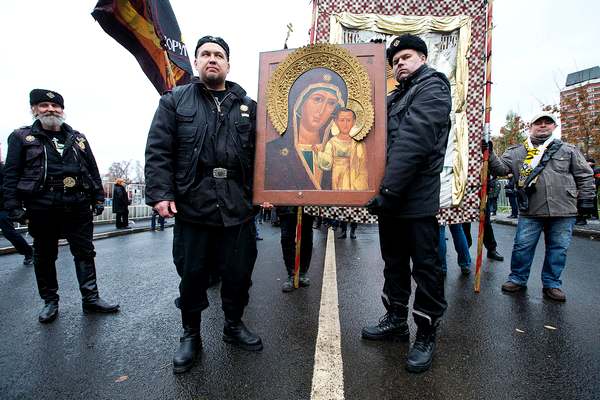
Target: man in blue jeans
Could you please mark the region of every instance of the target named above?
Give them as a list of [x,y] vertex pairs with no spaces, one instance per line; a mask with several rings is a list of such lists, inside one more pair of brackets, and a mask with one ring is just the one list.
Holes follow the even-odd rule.
[[564,302],[567,298],[561,289],[562,283],[560,277],[566,263],[567,250],[571,242],[573,224],[578,213],[587,214],[591,212],[595,195],[592,171],[585,159],[576,146],[562,142],[555,133],[557,119],[550,113],[543,112],[532,118],[528,138],[522,143],[508,147],[500,158],[490,151],[490,168],[492,173],[502,176],[512,173],[515,178],[520,215],[511,258],[511,272],[507,282],[502,285],[502,290],[506,292],[516,292],[525,290],[538,240],[542,231],[545,235],[546,252],[541,275],[544,296],[552,300]]

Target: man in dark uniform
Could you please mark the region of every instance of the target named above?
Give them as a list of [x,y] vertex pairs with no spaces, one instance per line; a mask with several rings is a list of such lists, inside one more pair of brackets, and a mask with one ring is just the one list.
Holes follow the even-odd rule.
[[51,322],[57,317],[59,299],[55,263],[58,252],[58,240],[64,237],[69,243],[74,260],[82,298],[82,305],[84,313],[93,312],[110,313],[119,311],[118,304],[110,304],[99,298],[94,259],[95,255],[93,243],[93,211],[98,215],[103,211],[104,193],[95,159],[85,136],[64,123],[64,101],[61,95],[51,90],[35,89],[30,92],[30,105],[35,121],[33,125],[17,129],[8,137],[8,150],[4,174],[4,196],[5,206],[12,221],[28,222],[29,232],[33,238],[35,272],[39,293],[45,303],[38,320],[43,323]]
[[250,351],[262,350],[261,338],[249,330],[242,321],[244,309],[248,303],[252,272],[257,255],[256,238],[252,200],[252,186],[255,138],[255,119],[256,103],[247,96],[245,90],[237,84],[226,80],[229,69],[229,47],[221,37],[205,36],[198,41],[195,53],[195,67],[200,75],[189,84],[177,87],[162,96],[149,131],[146,150],[146,201],[164,217],[175,217],[173,248],[174,263],[181,280],[179,286],[180,296],[175,302],[182,315],[183,335],[173,360],[174,374],[190,370],[201,347],[200,329],[201,313],[209,305],[206,292],[209,282],[210,268],[217,265],[222,280],[221,295],[225,321],[222,340]]
[[449,114],[451,110],[450,84],[445,76],[426,65],[427,55],[427,45],[417,36],[405,35],[393,40],[387,52],[387,59],[399,84],[389,97],[387,105],[388,119],[387,154],[385,174],[378,195],[367,204],[369,212],[379,215],[379,228],[381,252],[385,263],[384,274],[383,300],[387,312],[377,325],[363,328],[362,335],[364,339],[379,340],[394,338],[409,340],[408,315],[408,303],[411,293],[411,275],[416,283],[413,315],[417,328],[416,340],[409,352],[406,367],[409,372],[423,372],[430,368],[435,347],[436,329],[447,305],[444,296],[443,278],[441,261],[438,255],[439,237],[439,228],[436,217],[439,208],[440,178],[450,126]]

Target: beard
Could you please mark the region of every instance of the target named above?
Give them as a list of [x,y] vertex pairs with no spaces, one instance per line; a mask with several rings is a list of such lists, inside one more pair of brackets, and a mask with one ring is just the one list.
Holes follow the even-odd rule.
[[64,116],[62,116],[51,114],[42,114],[44,115],[39,115],[35,116],[35,119],[40,121],[40,122],[44,128],[49,129],[54,129],[58,128],[63,124],[65,120]]

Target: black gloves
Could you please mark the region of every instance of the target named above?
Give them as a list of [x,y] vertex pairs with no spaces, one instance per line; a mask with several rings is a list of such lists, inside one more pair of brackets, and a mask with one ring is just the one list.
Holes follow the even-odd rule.
[[16,209],[11,209],[8,214],[8,219],[13,222],[17,222],[20,224],[25,224],[27,223],[25,210],[22,208],[14,208]]
[[94,212],[96,216],[98,216],[102,214],[105,208],[103,204],[96,204],[94,207]]
[[594,214],[595,210],[594,204],[595,200],[594,198],[589,198],[591,199],[578,199],[577,203],[577,207],[579,215],[582,216],[589,216],[593,214]]
[[482,140],[482,152],[485,152],[486,148],[491,154],[493,151],[493,143],[491,140],[489,141]]
[[370,200],[365,206],[366,207],[368,212],[373,215],[378,215],[381,211],[383,207],[384,201],[383,196],[380,194]]

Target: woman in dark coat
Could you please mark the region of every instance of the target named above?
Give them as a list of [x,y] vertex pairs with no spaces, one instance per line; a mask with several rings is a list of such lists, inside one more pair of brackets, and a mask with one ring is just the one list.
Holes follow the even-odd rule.
[[113,191],[113,204],[112,202],[113,211],[116,215],[116,228],[128,228],[128,209],[129,201],[127,193],[125,187],[125,183],[123,179],[118,178],[115,183]]

